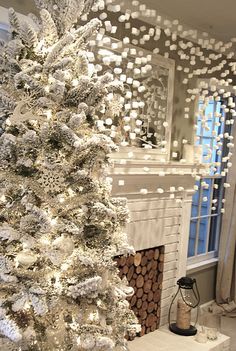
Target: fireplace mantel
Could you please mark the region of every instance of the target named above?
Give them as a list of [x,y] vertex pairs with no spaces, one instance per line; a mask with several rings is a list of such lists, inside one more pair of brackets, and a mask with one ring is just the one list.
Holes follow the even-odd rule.
[[110,157],[110,162],[109,175],[153,175],[162,177],[166,175],[170,175],[181,176],[185,175],[188,176],[193,176],[200,175],[205,176],[209,175],[209,168],[207,164],[195,164],[183,162],[159,162],[151,160],[140,160],[130,159],[132,160],[125,159],[121,159],[117,160]]
[[145,174],[143,175],[152,174],[161,176],[166,175],[198,175],[196,174],[207,175],[208,173],[208,168],[206,164],[192,164],[184,162],[160,162],[152,160],[147,160],[125,159],[117,159],[111,158],[111,163],[112,165],[110,169],[110,174],[114,175],[118,174],[131,175]]
[[[117,196],[120,195],[128,196],[142,194],[144,195],[158,193],[159,191],[159,196],[166,196],[167,194],[172,192],[176,196],[184,196],[180,193],[186,192],[192,195],[194,190],[193,189],[196,175],[204,175],[208,174],[208,169],[205,165],[181,163],[182,162],[172,162],[160,163],[152,161],[128,160],[124,160],[112,160],[112,166],[110,169],[109,174],[112,178],[113,182],[112,184],[113,194]],[[160,189],[164,189],[162,194]]]

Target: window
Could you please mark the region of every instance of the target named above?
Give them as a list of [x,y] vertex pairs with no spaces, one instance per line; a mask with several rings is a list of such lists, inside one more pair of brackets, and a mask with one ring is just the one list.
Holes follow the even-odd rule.
[[191,214],[190,231],[188,250],[189,263],[194,263],[204,259],[212,258],[218,256],[218,250],[219,236],[221,227],[222,207],[222,202],[224,189],[223,185],[225,180],[225,175],[222,171],[222,167],[226,150],[224,143],[224,139],[223,135],[229,127],[225,122],[226,117],[222,105],[222,101],[209,100],[208,104],[204,105],[202,101],[199,101],[197,122],[196,145],[202,145],[203,149],[202,163],[210,163],[210,169],[209,176],[205,177],[199,177],[195,185],[196,191],[193,198]]

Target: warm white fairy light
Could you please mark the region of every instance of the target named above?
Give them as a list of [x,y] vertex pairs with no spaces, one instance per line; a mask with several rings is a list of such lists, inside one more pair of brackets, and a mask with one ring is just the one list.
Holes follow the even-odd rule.
[[0,196],[0,202],[5,203],[6,201],[6,196],[4,194]]
[[62,284],[60,280],[61,276],[61,273],[59,272],[55,272],[54,275],[55,280],[54,284],[54,288],[58,291],[62,291],[63,288]]
[[59,195],[61,196],[58,196],[59,200],[60,203],[64,203],[65,201],[65,197],[63,195]]
[[57,218],[52,218],[50,221],[51,225],[54,226],[57,224],[58,220]]
[[42,235],[40,238],[40,243],[44,246],[50,246],[51,244],[51,240],[47,234],[46,235]]
[[76,78],[75,77],[72,81],[72,86],[76,87],[77,85],[78,87],[79,82],[80,81]]
[[47,110],[45,114],[46,114],[47,118],[47,120],[50,120],[52,117],[52,110]]

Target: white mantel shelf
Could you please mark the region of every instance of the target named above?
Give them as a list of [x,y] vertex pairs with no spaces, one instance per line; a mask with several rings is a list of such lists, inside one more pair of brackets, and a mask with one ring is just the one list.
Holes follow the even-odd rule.
[[110,167],[109,174],[113,179],[112,192],[117,195],[122,194],[139,194],[141,189],[147,189],[149,194],[157,192],[157,188],[163,188],[166,195],[170,191],[170,187],[174,186],[177,190],[175,192],[177,196],[178,189],[182,189],[181,191],[189,192],[191,196],[194,192],[193,188],[195,181],[195,177],[198,175],[204,175],[208,174],[208,169],[205,165],[181,163],[182,162],[166,162],[166,163],[154,161],[134,160],[113,160],[113,167]]
[[131,175],[138,175],[140,174],[161,176],[166,175],[181,175],[179,176],[188,175],[195,175],[199,174],[204,175],[208,174],[208,166],[201,164],[192,164],[181,162],[161,162],[150,160],[130,160],[126,159],[116,160],[112,159],[112,166],[109,173],[112,175],[120,174]]

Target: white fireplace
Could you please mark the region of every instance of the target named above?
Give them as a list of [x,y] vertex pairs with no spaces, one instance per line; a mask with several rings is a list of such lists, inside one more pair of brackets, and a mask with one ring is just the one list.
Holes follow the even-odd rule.
[[176,282],[178,278],[186,274],[187,252],[192,198],[195,179],[194,175],[204,173],[204,170],[195,165],[176,163],[162,163],[126,161],[126,162],[117,160],[110,174],[113,179],[113,196],[122,196],[127,197],[131,220],[126,229],[129,240],[136,250],[140,250],[165,245],[165,251],[163,279],[161,305],[161,318],[160,325],[166,324],[168,319],[168,311],[171,299],[176,290]]

